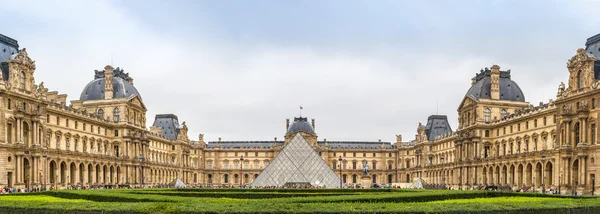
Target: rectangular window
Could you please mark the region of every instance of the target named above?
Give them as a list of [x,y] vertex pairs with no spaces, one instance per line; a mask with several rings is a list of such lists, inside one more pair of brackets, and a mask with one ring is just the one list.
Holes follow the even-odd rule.
[[60,117],[57,116],[56,119],[56,125],[60,125]]
[[[520,131],[521,129],[520,123],[518,124],[517,125],[517,131]],[[512,134],[512,129],[511,132]]]
[[11,108],[11,99],[8,99],[7,102],[7,106],[10,111]]
[[69,119],[66,119],[66,126],[68,129],[69,125]]
[[10,144],[12,144],[12,125],[11,123],[7,123],[7,142]]
[[544,116],[543,119],[543,125],[546,126],[547,124],[546,116]]
[[595,98],[592,98],[591,103],[591,108],[594,109],[595,109]]
[[597,125],[593,124],[591,126],[591,131],[590,135],[591,139],[591,144],[595,144],[595,140],[596,136],[595,138],[596,132],[596,126]]
[[75,121],[75,129],[78,129],[78,121]]
[[513,125],[511,125],[510,128],[510,133],[513,133]]
[[506,133],[506,127],[503,127],[503,135],[507,134]]
[[373,153],[373,157],[376,157],[376,153]]
[[86,123],[83,123],[83,131],[86,131]]
[[537,119],[534,119],[534,128],[537,128]]
[[47,114],[47,122],[45,123],[50,123],[50,116],[51,115]]
[[118,130],[114,130],[114,136],[117,137],[119,136],[119,131]]
[[343,155],[343,157],[346,157],[346,152],[344,152]]

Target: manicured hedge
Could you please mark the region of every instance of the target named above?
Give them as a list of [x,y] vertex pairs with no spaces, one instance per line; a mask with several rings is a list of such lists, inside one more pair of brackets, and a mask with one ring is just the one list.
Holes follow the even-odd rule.
[[600,200],[595,197],[578,197],[523,193],[475,191],[423,190],[382,190],[360,189],[348,190],[264,189],[257,190],[235,189],[120,189],[116,190],[80,190],[58,191],[5,195],[0,195],[0,213],[168,213],[331,213],[492,213],[600,213]]

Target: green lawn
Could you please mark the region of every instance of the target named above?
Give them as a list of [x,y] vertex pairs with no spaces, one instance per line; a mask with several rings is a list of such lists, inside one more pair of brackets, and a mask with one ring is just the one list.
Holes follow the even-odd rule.
[[141,190],[123,189],[119,190],[54,191],[24,194],[0,195],[0,213],[241,213],[352,213],[509,213],[600,213],[600,199],[595,197],[578,197],[543,195],[539,194],[474,191],[451,191],[443,190],[357,189],[332,190],[322,189],[313,190],[299,189],[278,189],[274,190],[262,189],[251,190],[241,189],[147,189]]

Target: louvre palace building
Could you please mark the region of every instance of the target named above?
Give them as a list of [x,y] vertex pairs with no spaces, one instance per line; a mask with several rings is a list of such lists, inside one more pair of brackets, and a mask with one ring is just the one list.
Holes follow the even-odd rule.
[[380,184],[407,184],[419,180],[430,185],[440,185],[455,189],[476,189],[487,186],[534,191],[560,190],[564,194],[590,194],[595,188],[595,175],[600,172],[600,166],[595,163],[596,154],[600,151],[598,132],[600,125],[600,109],[596,103],[600,98],[600,34],[587,39],[584,48],[575,49],[573,57],[566,60],[565,83],[557,83],[556,97],[547,103],[532,104],[527,102],[510,70],[503,70],[497,65],[482,69],[471,79],[471,86],[463,85],[466,93],[458,107],[458,127],[452,129],[445,115],[430,115],[425,124],[418,125],[414,139],[408,139],[396,134],[396,142],[330,141],[317,135],[314,119],[300,117],[285,120],[284,137],[261,141],[223,141],[205,142],[202,134],[193,140],[188,137],[188,126],[173,114],[154,115],[152,126],[147,127],[147,110],[140,92],[135,88],[132,77],[122,69],[108,66],[90,73],[94,77],[83,89],[77,100],[67,101],[67,95],[47,89],[41,81],[35,81],[36,63],[29,57],[25,48],[20,49],[16,40],[0,34],[0,66],[2,77],[0,81],[0,185],[21,188],[44,188],[63,189],[81,186],[155,186],[169,183],[178,178],[190,186],[223,186],[234,187],[250,185],[287,145],[291,140],[300,136],[338,177],[347,187],[365,181],[364,166],[369,165],[368,182]]

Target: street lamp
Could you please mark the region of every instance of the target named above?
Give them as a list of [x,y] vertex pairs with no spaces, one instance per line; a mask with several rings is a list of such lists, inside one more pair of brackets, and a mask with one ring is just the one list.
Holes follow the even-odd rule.
[[144,185],[144,175],[143,162],[142,164],[143,159],[143,155],[140,154],[138,158],[139,158],[141,169],[141,184],[143,188]]
[[[442,171],[442,188],[446,189],[445,188],[445,173],[443,169]],[[444,156],[443,155],[441,156],[440,157],[441,162],[443,165],[444,161]]]
[[46,189],[46,182],[47,178],[46,180],[47,174],[45,173],[47,173],[46,169],[47,165],[47,154],[45,153],[43,153],[44,165],[43,169],[44,171],[43,177],[44,181],[43,188],[44,192]]
[[242,188],[243,176],[243,166],[244,156],[242,155],[240,159],[240,188]]
[[542,179],[543,179],[542,182],[543,190],[542,188],[542,193],[544,193],[545,195],[546,188],[545,184],[546,176],[544,172],[545,168],[545,161],[546,155],[544,152],[541,156],[542,160],[542,170],[541,168],[543,176]]
[[343,188],[343,182],[342,167],[342,156],[339,156],[339,157],[338,161],[339,159],[340,176],[340,188]]

